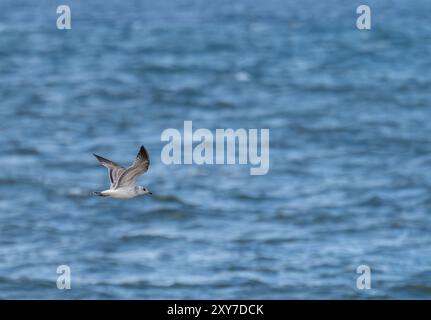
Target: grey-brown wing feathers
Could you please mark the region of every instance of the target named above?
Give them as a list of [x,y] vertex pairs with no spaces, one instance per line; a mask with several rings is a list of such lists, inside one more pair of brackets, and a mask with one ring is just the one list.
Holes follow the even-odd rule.
[[114,189],[130,185],[134,185],[137,177],[144,173],[148,170],[150,164],[149,155],[147,151],[143,145],[142,145],[132,165],[123,171],[120,176],[118,180],[113,187]]
[[100,163],[100,164],[108,169],[108,174],[111,184],[111,188],[117,182],[121,175],[126,169],[123,167],[112,161],[102,157],[95,154],[93,154],[97,159]]

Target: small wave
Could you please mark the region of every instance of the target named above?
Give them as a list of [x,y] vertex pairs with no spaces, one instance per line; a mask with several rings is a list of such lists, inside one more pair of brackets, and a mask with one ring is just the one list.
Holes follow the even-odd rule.
[[124,241],[135,240],[157,241],[168,241],[179,240],[179,238],[165,235],[157,234],[139,233],[134,234],[124,235],[120,237],[120,240]]
[[38,155],[41,153],[36,148],[28,147],[15,147],[7,152],[9,153],[7,154],[14,156],[12,155],[27,156],[31,156]]
[[151,215],[155,217],[160,216],[165,216],[171,218],[169,219],[184,220],[189,219],[193,217],[194,215],[193,213],[189,211],[185,211],[174,208],[169,208],[161,207],[163,208],[158,208],[148,211],[148,215]]
[[163,203],[165,202],[168,203],[172,203],[172,202],[180,204],[184,206],[190,207],[194,207],[194,205],[186,202],[179,197],[171,194],[165,195],[164,195],[153,193],[152,199],[153,197]]
[[20,182],[20,180],[18,179],[7,177],[2,177],[4,178],[0,178],[0,185],[8,185],[19,184]]
[[409,297],[416,295],[423,297],[426,295],[429,297],[431,294],[431,285],[423,284],[405,284],[407,285],[402,285],[394,287],[393,290],[397,292],[402,292],[406,293]]

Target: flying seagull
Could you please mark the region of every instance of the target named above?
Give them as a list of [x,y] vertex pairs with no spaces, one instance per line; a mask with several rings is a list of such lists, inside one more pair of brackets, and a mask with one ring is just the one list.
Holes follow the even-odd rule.
[[100,164],[108,169],[108,173],[111,184],[110,189],[98,192],[94,192],[95,195],[102,196],[109,196],[113,198],[131,198],[142,195],[152,194],[147,188],[140,186],[136,186],[136,180],[138,176],[144,173],[148,170],[150,163],[148,152],[143,145],[142,145],[132,165],[127,168],[121,166],[114,162],[97,155],[93,154],[100,163]]

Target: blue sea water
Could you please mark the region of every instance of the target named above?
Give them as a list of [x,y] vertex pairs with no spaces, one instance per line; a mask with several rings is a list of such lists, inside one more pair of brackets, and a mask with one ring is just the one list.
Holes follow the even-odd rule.
[[[429,299],[431,295],[431,95],[431,1],[367,1],[372,13],[372,30],[356,30],[357,1],[205,0],[145,1],[0,1],[0,298],[7,299],[319,299]],[[265,176],[249,176],[249,166],[239,165],[165,165],[160,160],[162,130],[169,128],[181,129],[185,120],[192,120],[195,128],[270,128],[270,171]],[[141,144],[146,144],[151,156],[151,169],[139,180],[155,194],[125,201],[92,196],[90,192],[108,187],[107,172],[99,166],[92,153],[100,154],[125,165],[131,162]],[[72,12],[72,30],[56,30],[56,7],[61,4],[69,4]],[[356,289],[357,266],[366,264],[372,269],[371,290]],[[72,269],[72,290],[58,290],[56,268],[65,264]]]

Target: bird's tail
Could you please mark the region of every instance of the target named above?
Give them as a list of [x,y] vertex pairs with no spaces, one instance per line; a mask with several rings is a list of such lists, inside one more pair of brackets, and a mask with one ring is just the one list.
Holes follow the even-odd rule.
[[99,196],[105,197],[108,195],[104,195],[102,192],[96,191],[94,192],[93,193],[93,194]]

